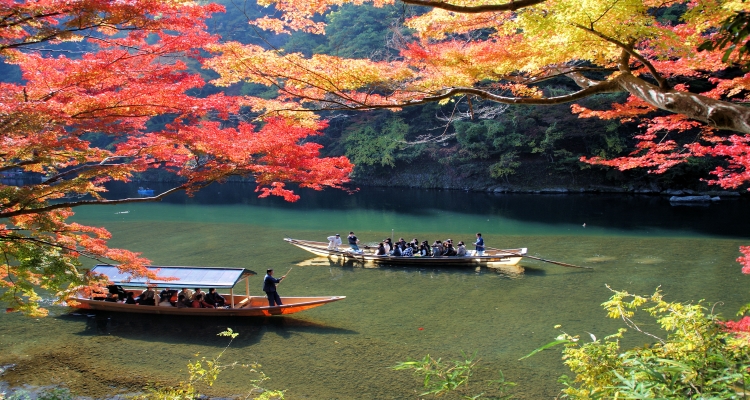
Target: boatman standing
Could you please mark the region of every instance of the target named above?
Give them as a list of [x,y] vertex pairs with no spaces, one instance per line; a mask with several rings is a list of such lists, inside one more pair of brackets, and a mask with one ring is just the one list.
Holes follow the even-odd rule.
[[340,237],[340,234],[336,234],[335,236],[330,236],[326,238],[329,242],[328,249],[330,250],[334,250],[338,251],[339,247],[342,243],[342,241]]
[[358,239],[354,234],[353,230],[351,233],[350,231],[348,238],[348,242],[350,246],[355,252],[359,252],[360,251],[358,247],[359,240]]
[[282,281],[286,277],[284,276],[278,279],[273,277],[273,269],[268,269],[266,274],[264,278],[264,283],[263,290],[267,295],[269,303],[269,306],[282,305],[281,299],[276,290],[276,285]]
[[483,256],[484,254],[485,249],[484,245],[484,241],[481,233],[476,233],[477,240],[475,243],[475,248],[476,252],[475,253],[476,256]]

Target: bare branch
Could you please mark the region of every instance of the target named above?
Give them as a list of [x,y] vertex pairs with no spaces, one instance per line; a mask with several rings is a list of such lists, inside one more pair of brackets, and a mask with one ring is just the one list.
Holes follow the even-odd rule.
[[103,199],[95,200],[83,200],[71,202],[66,202],[53,204],[43,207],[4,212],[0,212],[0,218],[8,218],[20,215],[40,213],[51,211],[58,209],[76,207],[86,205],[113,205],[129,203],[151,202],[158,201],[171,194],[188,188],[189,184],[184,184],[168,190],[155,196],[139,198],[130,198],[110,200]]

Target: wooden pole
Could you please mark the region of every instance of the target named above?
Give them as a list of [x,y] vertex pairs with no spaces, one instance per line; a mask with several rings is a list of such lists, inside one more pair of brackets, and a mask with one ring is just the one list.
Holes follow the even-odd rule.
[[583,266],[579,266],[571,264],[550,260],[524,254],[515,253],[510,251],[489,247],[486,248],[490,249],[500,251],[507,253],[511,255],[529,258],[540,261],[573,268],[589,269],[593,269],[593,267]]
[[[283,275],[284,278],[290,273],[293,267],[291,267],[286,274]],[[282,282],[283,282],[283,280],[279,282],[277,285],[281,283]]]

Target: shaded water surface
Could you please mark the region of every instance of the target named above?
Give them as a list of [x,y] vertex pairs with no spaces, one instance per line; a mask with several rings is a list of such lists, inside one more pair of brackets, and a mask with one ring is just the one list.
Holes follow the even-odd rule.
[[[186,378],[186,361],[217,355],[229,341],[215,335],[228,326],[240,334],[222,357],[226,362],[259,362],[271,379],[264,386],[286,390],[289,399],[361,399],[416,398],[420,382],[407,372],[390,370],[398,362],[430,355],[454,360],[475,352],[481,366],[475,380],[495,379],[501,369],[508,380],[517,382],[517,398],[554,398],[560,388],[555,379],[566,371],[558,350],[551,350],[522,361],[516,360],[558,335],[553,326],[560,323],[566,332],[600,337],[615,332],[621,323],[608,319],[599,305],[611,294],[605,285],[647,295],[660,285],[668,300],[707,300],[729,317],[748,300],[749,277],[741,275],[737,262],[738,246],[750,243],[746,228],[750,219],[745,200],[736,200],[695,207],[671,207],[666,199],[653,197],[502,195],[457,192],[365,189],[351,195],[340,192],[303,192],[301,201],[291,204],[274,199],[257,199],[252,187],[241,185],[212,186],[193,198],[176,197],[157,204],[136,204],[78,209],[76,221],[106,227],[115,235],[110,244],[141,252],[155,264],[246,267],[260,274],[251,280],[251,291],[259,294],[264,270],[273,267],[279,276],[293,268],[279,288],[281,295],[345,295],[348,299],[287,317],[243,319],[197,319],[113,314],[95,317],[70,315],[68,309],[53,307],[53,317],[37,320],[10,314],[0,314],[0,365],[17,364],[1,378],[12,384],[27,383],[43,385],[65,382],[78,394],[93,396],[136,391],[149,381],[173,383]],[[347,234],[352,229],[364,243],[374,243],[393,234],[397,238],[472,240],[481,231],[490,247],[528,247],[531,255],[595,268],[592,272],[528,260],[521,261],[526,272],[465,269],[365,268],[328,262],[308,263],[311,255],[283,242],[284,236],[323,241],[331,233]],[[225,370],[209,392],[213,395],[247,394],[250,386],[246,369]],[[631,334],[626,342],[632,346],[649,342],[647,337]],[[497,394],[490,388],[477,386],[475,393]],[[112,194],[136,193],[134,188],[120,188]],[[643,318],[644,328],[656,331],[653,322]]]

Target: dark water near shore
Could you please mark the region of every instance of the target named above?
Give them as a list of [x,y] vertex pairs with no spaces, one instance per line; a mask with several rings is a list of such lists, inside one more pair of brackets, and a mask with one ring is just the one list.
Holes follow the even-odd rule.
[[[720,302],[715,309],[728,317],[749,300],[750,277],[740,274],[738,246],[750,244],[750,208],[745,200],[730,200],[703,206],[671,206],[665,198],[655,197],[522,195],[408,190],[365,189],[350,195],[339,191],[303,192],[301,201],[289,204],[277,199],[257,199],[251,185],[214,185],[192,198],[177,196],[160,203],[78,208],[76,221],[106,227],[114,234],[110,245],[140,251],[155,264],[247,267],[261,274],[251,282],[251,291],[260,292],[262,273],[269,267],[282,272],[294,268],[279,289],[282,295],[345,295],[348,299],[287,317],[234,320],[208,320],[120,315],[99,319],[68,315],[68,310],[53,306],[51,318],[36,320],[12,314],[0,314],[0,365],[14,363],[17,367],[0,378],[11,382],[47,385],[66,381],[77,394],[95,397],[131,390],[148,381],[175,383],[185,378],[187,360],[217,355],[229,341],[215,335],[228,326],[240,334],[223,356],[224,361],[259,362],[271,379],[265,387],[288,390],[287,399],[359,399],[416,398],[420,382],[408,373],[388,369],[398,362],[428,354],[445,359],[462,359],[462,352],[476,355],[482,367],[475,376],[476,380],[495,379],[497,369],[519,384],[514,391],[519,399],[553,398],[560,389],[556,377],[567,372],[556,349],[522,361],[518,359],[556,336],[555,323],[570,333],[601,336],[615,332],[621,323],[608,319],[599,305],[610,296],[605,285],[646,295],[660,285],[668,300]],[[298,267],[312,256],[283,242],[284,236],[323,241],[331,233],[347,234],[352,229],[365,244],[391,236],[433,241],[437,239],[472,240],[475,232],[482,232],[489,247],[528,247],[530,255],[596,268],[591,272],[524,259],[525,272],[464,269],[365,268],[327,263]],[[225,370],[209,393],[216,395],[246,394],[250,387],[246,369]],[[650,340],[632,333],[628,344],[642,344]],[[134,187],[118,189],[112,195],[137,194]],[[478,385],[474,393],[494,394],[493,389]],[[645,328],[657,330],[652,322],[643,318]]]

